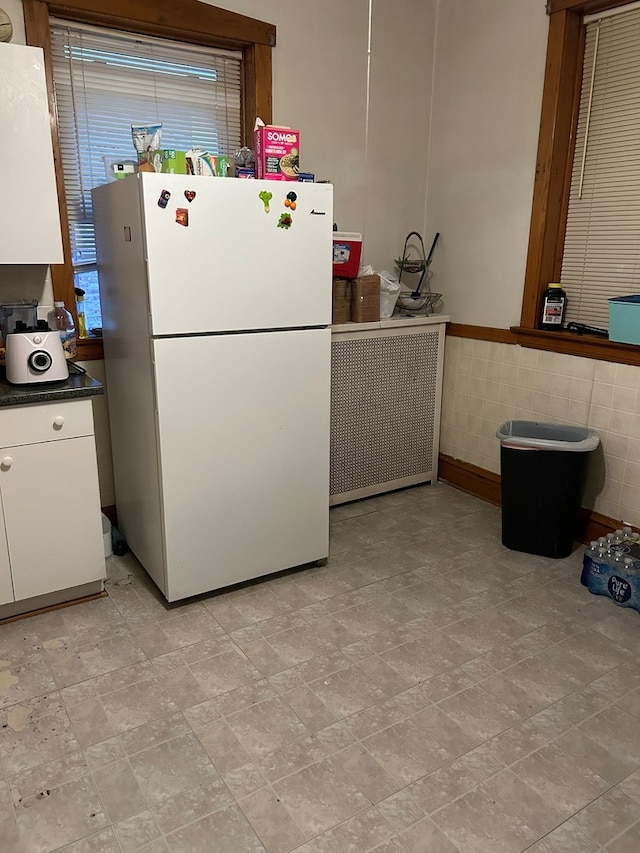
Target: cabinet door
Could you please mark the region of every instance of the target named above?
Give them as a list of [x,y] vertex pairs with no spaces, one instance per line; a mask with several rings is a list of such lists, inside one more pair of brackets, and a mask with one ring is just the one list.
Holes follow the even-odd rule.
[[8,448],[1,452],[13,462],[0,470],[0,485],[4,507],[7,540],[16,601],[64,589],[104,578],[105,568],[94,439],[89,436]]
[[8,603],[14,600],[10,566],[6,538],[4,521],[2,507],[2,497],[0,493],[0,605]]
[[0,43],[0,91],[2,95],[2,108],[0,112],[0,161],[2,165],[2,192],[3,202],[0,206],[0,264],[43,264],[64,262],[46,86],[43,52],[40,48],[15,44]]

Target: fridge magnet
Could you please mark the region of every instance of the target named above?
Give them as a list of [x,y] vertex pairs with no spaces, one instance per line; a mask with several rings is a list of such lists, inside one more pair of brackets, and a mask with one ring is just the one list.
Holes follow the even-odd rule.
[[271,192],[264,190],[258,194],[260,199],[263,202],[265,214],[270,212],[270,202],[273,196]]
[[177,208],[175,217],[178,224],[185,226],[185,227],[189,225],[189,214],[188,209],[182,208]]
[[279,218],[277,226],[278,228],[282,228],[288,230],[293,223],[293,219],[289,213],[282,213]]
[[194,200],[196,196],[196,192],[192,190],[184,190],[184,195],[187,201],[190,203]]
[[171,194],[169,190],[162,190],[158,199],[158,206],[163,209],[167,207]]
[[291,190],[287,195],[284,201],[284,206],[292,210],[295,210],[297,206],[297,194]]

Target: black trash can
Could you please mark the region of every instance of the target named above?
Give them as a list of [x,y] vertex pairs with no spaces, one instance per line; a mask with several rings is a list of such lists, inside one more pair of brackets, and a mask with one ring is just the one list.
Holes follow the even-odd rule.
[[512,420],[501,425],[496,434],[501,443],[502,541],[508,549],[560,559],[567,556],[572,552],[575,527],[582,496],[590,453],[598,447],[599,435],[591,429],[559,424]]

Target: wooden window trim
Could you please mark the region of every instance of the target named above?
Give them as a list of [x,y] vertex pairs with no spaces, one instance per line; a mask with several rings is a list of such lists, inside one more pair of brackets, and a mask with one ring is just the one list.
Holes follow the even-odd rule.
[[546,64],[526,272],[520,325],[511,328],[517,342],[524,346],[613,362],[640,365],[640,348],[613,342],[594,336],[577,336],[567,332],[546,332],[537,329],[542,295],[549,282],[560,280],[577,120],[580,100],[585,31],[582,21],[584,15],[608,10],[626,4],[630,0],[548,0],[547,11],[550,17]]
[[[253,122],[258,115],[267,123],[272,122],[272,50],[276,42],[276,29],[274,25],[194,0],[110,0],[109,4],[101,0],[23,0],[26,38],[27,44],[41,47],[44,52],[53,146],[65,262],[51,267],[54,298],[64,302],[77,320],[67,211],[62,170],[52,67],[50,27],[50,16],[56,16],[68,20],[152,36],[163,37],[197,44],[243,51],[242,97],[242,141],[252,147]],[[78,360],[103,359],[102,339],[78,340]]]

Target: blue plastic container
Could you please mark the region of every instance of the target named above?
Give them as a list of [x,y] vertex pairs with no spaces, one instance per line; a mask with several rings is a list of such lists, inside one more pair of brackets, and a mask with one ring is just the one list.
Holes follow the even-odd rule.
[[617,342],[640,345],[640,294],[609,299],[609,340]]

